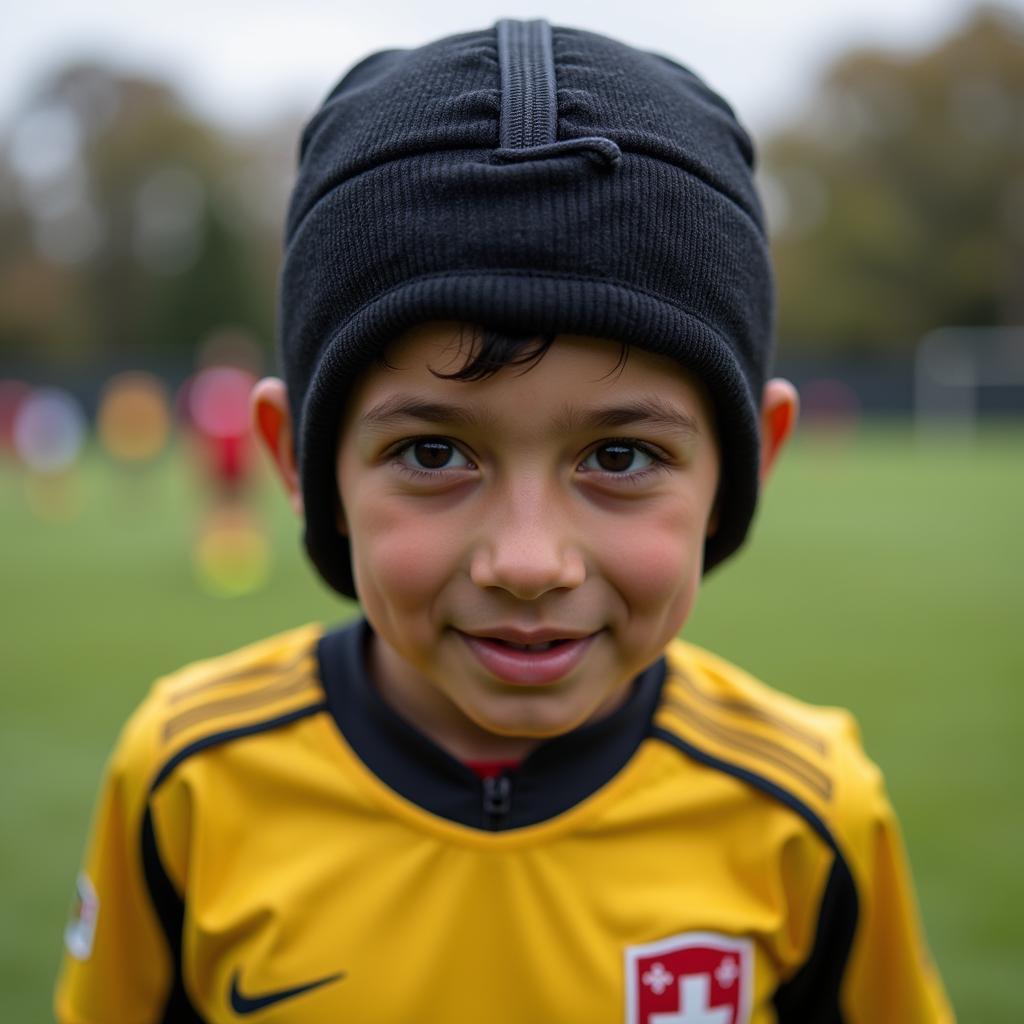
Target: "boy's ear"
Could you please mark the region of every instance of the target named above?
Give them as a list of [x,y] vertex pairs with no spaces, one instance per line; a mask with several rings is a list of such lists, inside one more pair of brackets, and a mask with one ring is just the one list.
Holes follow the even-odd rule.
[[282,482],[292,507],[299,516],[303,516],[303,503],[300,482],[295,457],[291,419],[285,383],[280,379],[273,377],[262,378],[254,387],[250,396],[251,417],[253,430],[267,451]]
[[783,447],[792,434],[797,421],[799,408],[799,398],[795,386],[788,380],[781,378],[772,378],[764,386],[761,415],[761,452],[759,478],[762,486],[767,479]]

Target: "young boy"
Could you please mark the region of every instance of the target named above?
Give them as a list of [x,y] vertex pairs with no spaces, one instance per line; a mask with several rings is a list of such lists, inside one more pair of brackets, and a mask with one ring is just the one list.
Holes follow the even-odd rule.
[[283,380],[265,379],[254,390],[254,422],[305,525],[308,555],[329,585],[361,602],[364,617],[331,632],[311,624],[162,679],[126,727],[108,770],[56,999],[64,1022],[277,1021],[707,1024],[946,1022],[953,1017],[924,947],[897,825],[848,713],[799,704],[678,638],[706,572],[742,544],[764,479],[792,430],[798,404],[792,386],[769,375],[772,283],[748,140],[727,104],[677,63],[583,31],[504,19],[493,28],[369,56],[345,76],[304,131],[280,293]]

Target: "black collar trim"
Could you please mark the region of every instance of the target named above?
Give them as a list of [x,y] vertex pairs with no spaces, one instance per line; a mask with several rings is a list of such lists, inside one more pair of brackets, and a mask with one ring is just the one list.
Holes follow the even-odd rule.
[[649,731],[667,671],[663,655],[635,679],[628,700],[609,716],[542,743],[516,769],[494,780],[480,780],[472,770],[438,746],[388,705],[369,678],[366,657],[371,628],[364,617],[323,635],[317,647],[321,679],[326,690],[328,707],[347,742],[369,769],[392,790],[433,814],[468,827],[496,831],[534,825],[565,812],[606,784],[625,766]]

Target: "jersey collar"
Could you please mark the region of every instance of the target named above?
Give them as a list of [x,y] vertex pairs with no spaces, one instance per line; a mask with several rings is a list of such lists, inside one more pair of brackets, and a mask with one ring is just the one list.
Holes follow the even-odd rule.
[[649,731],[666,672],[665,657],[660,658],[634,679],[628,699],[611,715],[539,744],[516,769],[493,779],[480,779],[472,770],[433,742],[383,700],[368,675],[366,653],[373,627],[362,617],[323,635],[317,649],[320,671],[331,713],[349,745],[369,769],[392,790],[431,813],[469,827],[497,831],[537,824],[565,812],[603,786],[625,766]]

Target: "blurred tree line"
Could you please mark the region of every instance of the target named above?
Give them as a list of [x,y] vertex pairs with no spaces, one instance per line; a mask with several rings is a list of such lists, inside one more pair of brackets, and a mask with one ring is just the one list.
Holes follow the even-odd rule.
[[[84,365],[97,358],[131,363],[154,353],[189,355],[205,335],[225,327],[240,328],[271,348],[283,217],[304,111],[246,135],[204,122],[168,84],[81,62],[47,77],[0,135],[0,357],[21,364]],[[826,72],[805,110],[775,136],[761,140],[761,183],[772,231],[779,290],[778,332],[784,350],[796,353],[907,352],[926,330],[944,324],[1024,323],[1024,18],[1009,9],[984,5],[929,53],[858,50],[840,59]]]
[[1024,324],[1024,17],[1008,9],[985,5],[932,51],[909,55],[875,50],[852,51],[829,69],[802,117],[763,145],[763,190],[771,223],[779,291],[778,334],[786,351],[864,353],[909,349],[927,330],[944,325]]
[[298,115],[249,134],[236,134],[201,120],[168,84],[85,62],[61,69],[42,83],[0,138],[0,354],[19,363],[87,365],[96,358],[123,363],[180,354],[183,361],[207,334],[227,327],[249,334],[268,346],[273,336],[281,228],[301,122]]

